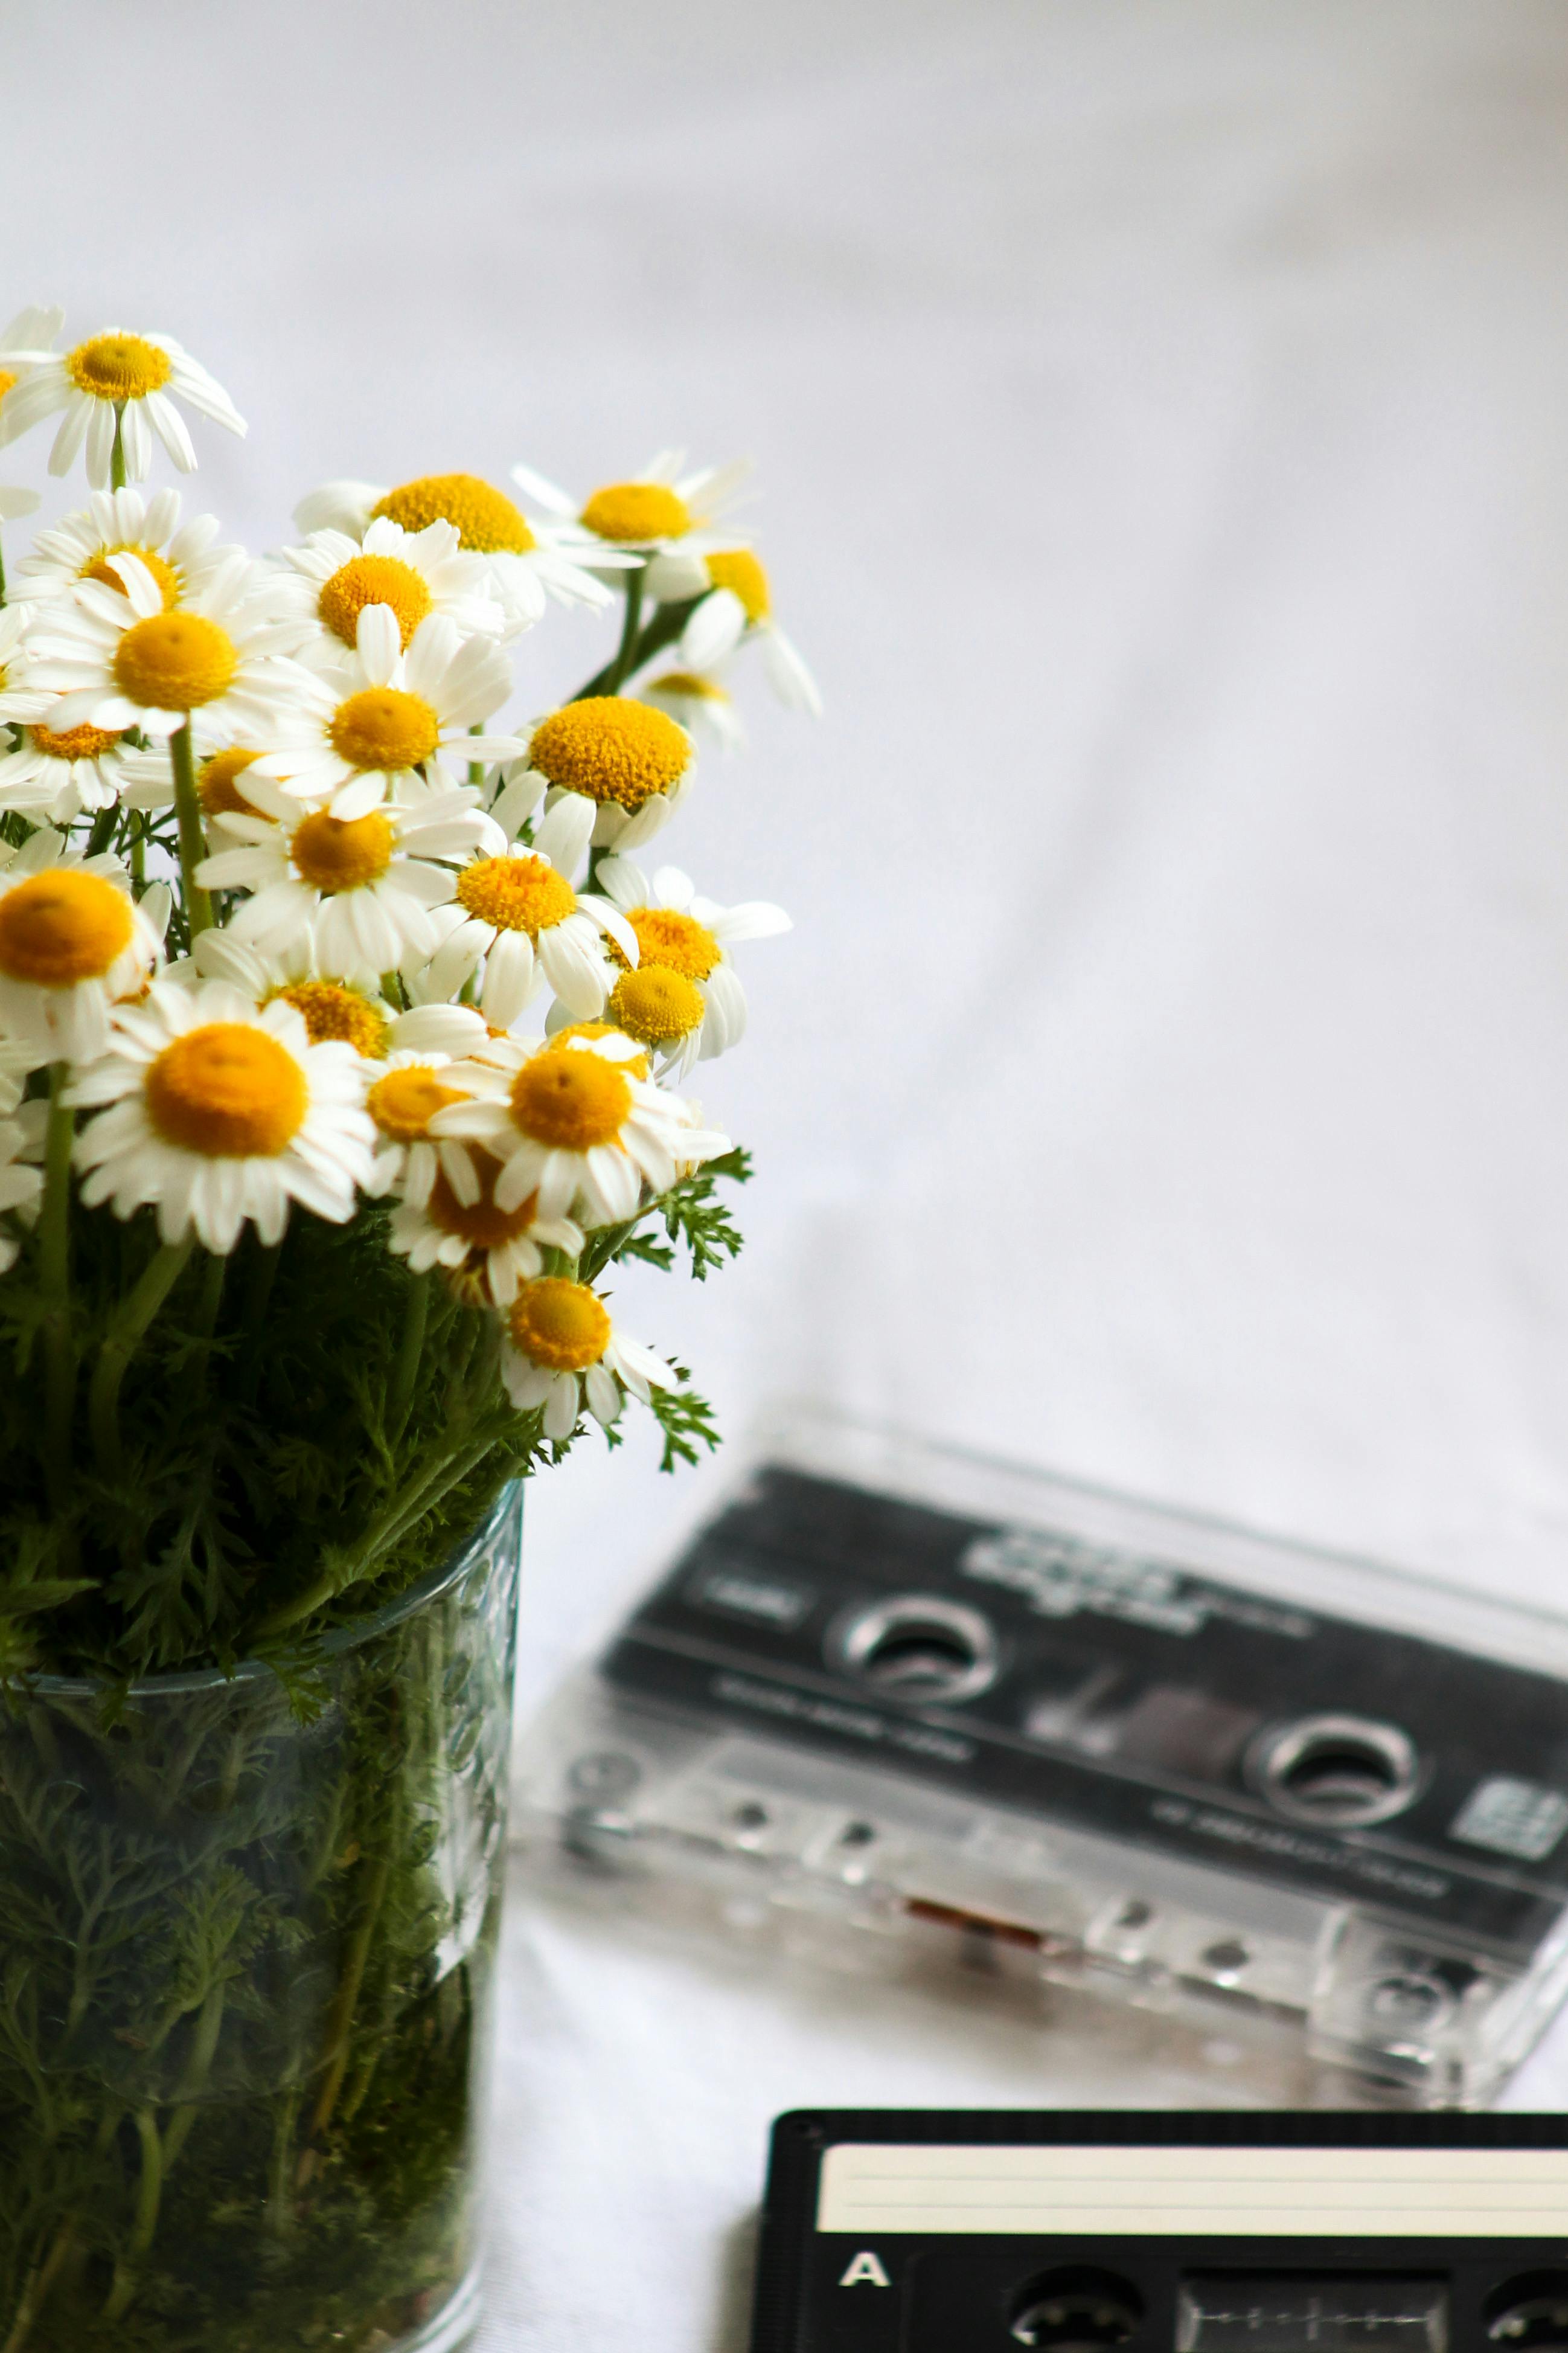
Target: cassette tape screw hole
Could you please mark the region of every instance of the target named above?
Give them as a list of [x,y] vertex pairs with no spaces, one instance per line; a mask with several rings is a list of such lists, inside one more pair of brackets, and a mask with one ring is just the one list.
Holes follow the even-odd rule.
[[855,1613],[829,1636],[829,1651],[835,1662],[874,1688],[914,1704],[955,1704],[975,1697],[994,1681],[1000,1664],[996,1640],[991,1625],[980,1612],[934,1596],[908,1596],[884,1600]]
[[1249,1778],[1278,1811],[1293,1820],[1329,1828],[1367,1827],[1393,1818],[1412,1803],[1421,1778],[1417,1753],[1408,1736],[1397,1726],[1351,1715],[1324,1715],[1304,1718],[1266,1732],[1250,1754]]
[[1089,2267],[1058,2269],[1030,2281],[1016,2302],[1010,2324],[1012,2337],[1023,2345],[1057,2353],[1102,2353],[1126,2343],[1135,2333],[1142,2317],[1142,2302],[1132,2284],[1114,2274]]
[[1147,1926],[1154,1916],[1154,1906],[1141,1899],[1133,1899],[1124,1904],[1116,1917],[1114,1925],[1120,1929],[1135,1930]]
[[1431,1978],[1408,1975],[1392,1975],[1377,1980],[1367,1996],[1367,2011],[1379,2026],[1405,2033],[1430,2032],[1447,2019],[1456,2005],[1449,1990]]
[[1568,2348],[1568,2270],[1523,2274],[1508,2281],[1489,2298],[1485,2309],[1489,2340],[1515,2353],[1531,2353],[1531,2348]]
[[1247,1946],[1238,1939],[1233,1937],[1219,1940],[1204,1950],[1202,1957],[1204,1967],[1217,1978],[1224,1981],[1236,1981],[1249,1964],[1253,1957]]

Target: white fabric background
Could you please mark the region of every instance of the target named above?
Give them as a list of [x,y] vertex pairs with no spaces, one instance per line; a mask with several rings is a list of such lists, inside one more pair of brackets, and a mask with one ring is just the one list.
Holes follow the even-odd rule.
[[[705,1293],[626,1284],[627,1320],[697,1363],[733,1427],[764,1393],[802,1388],[1044,1462],[1518,1592],[1562,1593],[1568,1516],[1568,926],[1567,16],[1551,0],[791,0],[217,5],[12,0],[5,14],[5,301],[67,300],[74,326],[149,322],[187,339],[252,419],[244,448],[202,430],[200,494],[259,544],[319,478],[533,464],[584,486],[630,470],[664,441],[762,460],[758,539],[830,705],[820,730],[772,711],[757,681],[751,760],[710,766],[678,849],[714,896],[781,898],[801,927],[747,958],[755,1034],[702,1092],[760,1157],[743,1266]],[[485,2353],[623,2341],[729,2352],[742,2341],[742,2232],[771,2113],[800,2102],[1136,2099],[1144,2078],[1100,2051],[838,1986],[778,1988],[624,1946],[600,1926],[518,1906],[511,1926],[500,2087],[500,2251]],[[658,1482],[641,1440],[608,1461],[594,1446],[531,1499],[524,1694],[536,1695],[652,1564],[703,1490]],[[525,708],[600,659],[602,630],[557,620],[524,648]],[[1568,2086],[1563,2036],[1513,2095],[1541,2105]]]

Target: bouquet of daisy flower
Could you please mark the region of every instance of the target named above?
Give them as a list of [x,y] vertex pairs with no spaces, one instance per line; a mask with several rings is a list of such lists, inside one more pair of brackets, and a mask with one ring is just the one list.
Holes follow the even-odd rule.
[[[773,619],[766,574],[726,516],[740,469],[686,473],[673,458],[576,500],[520,465],[512,496],[468,473],[325,485],[296,511],[297,543],[258,561],[147,479],[158,446],[183,473],[196,464],[184,413],[243,433],[227,394],[170,337],[110,329],[57,353],[60,314],[30,310],[0,336],[0,447],[56,417],[51,473],[85,464],[91,495],[0,572],[0,1336],[11,1371],[0,1407],[0,2348],[456,2347],[473,2324],[475,2120],[499,1890],[519,1482],[596,1421],[614,1442],[627,1398],[658,1418],[666,1468],[714,1440],[711,1414],[686,1374],[619,1324],[607,1281],[622,1261],[705,1275],[740,1246],[721,1189],[747,1163],[683,1090],[746,1026],[734,947],[788,926],[765,901],[722,907],[647,849],[691,790],[700,730],[729,749],[739,733],[724,673],[751,647],[786,702],[815,709],[812,681]],[[509,719],[515,647],[556,601],[608,610],[615,649],[575,697],[520,727]],[[0,520],[29,512],[33,493],[0,487]]]

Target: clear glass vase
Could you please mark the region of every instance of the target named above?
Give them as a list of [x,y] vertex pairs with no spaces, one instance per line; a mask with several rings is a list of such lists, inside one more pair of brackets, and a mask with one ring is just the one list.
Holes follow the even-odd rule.
[[110,1694],[86,1683],[40,1677],[0,1691],[0,2353],[279,2353],[297,2345],[372,2353],[451,2353],[475,2329],[491,1988],[500,1915],[521,1504],[517,1488],[453,1557],[393,1604],[335,1634],[288,1688],[269,1665],[163,1676]]

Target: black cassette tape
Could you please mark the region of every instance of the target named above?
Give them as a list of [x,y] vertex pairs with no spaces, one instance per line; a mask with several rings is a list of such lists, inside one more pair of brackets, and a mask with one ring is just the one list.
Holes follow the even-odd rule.
[[[1568,1626],[1447,1588],[878,1433],[812,1422],[783,1432],[610,1643],[524,1737],[517,1821],[534,1872],[616,1902],[867,1970],[931,1970],[938,1955],[953,1984],[1074,1988],[1179,2019],[1249,2052],[1352,2072],[1364,2087],[1434,2106],[1484,2103],[1537,2037],[1568,1984]],[[1245,2094],[1300,2105],[1317,2094],[1276,2072]]]
[[752,2353],[1016,2353],[1019,2345],[1065,2353],[1537,2353],[1568,2347],[1568,2122],[1560,2117],[1344,2114],[955,2113],[872,2111],[789,2115],[775,2126],[757,2279]]

